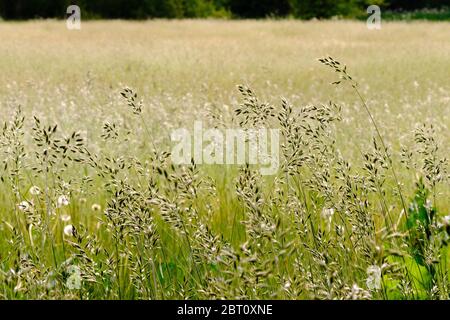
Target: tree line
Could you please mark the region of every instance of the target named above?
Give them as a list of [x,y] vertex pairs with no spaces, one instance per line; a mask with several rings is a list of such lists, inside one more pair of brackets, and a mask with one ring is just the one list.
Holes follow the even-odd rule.
[[379,5],[382,9],[394,11],[410,11],[427,8],[441,9],[450,7],[450,0],[79,0],[75,1],[65,0],[0,0],[0,18],[7,19],[64,18],[66,14],[66,8],[72,4],[80,6],[83,18],[99,18],[143,19],[154,18],[204,18],[208,17],[241,18],[284,17],[288,16],[305,19],[318,18],[329,18],[334,16],[349,17],[357,17],[366,14],[366,8],[372,4]]

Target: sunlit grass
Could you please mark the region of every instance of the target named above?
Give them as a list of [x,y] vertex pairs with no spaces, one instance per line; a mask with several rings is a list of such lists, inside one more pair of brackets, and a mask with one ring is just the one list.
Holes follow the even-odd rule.
[[[384,23],[380,31],[369,31],[363,22],[225,21],[83,22],[81,31],[67,31],[64,21],[38,21],[18,23],[0,23],[0,120],[7,123],[0,140],[3,163],[0,193],[0,297],[6,299],[40,298],[126,299],[245,298],[254,299],[349,298],[449,298],[447,253],[449,201],[448,172],[438,170],[446,167],[449,147],[450,60],[449,23]],[[196,119],[220,128],[237,127],[241,116],[234,112],[243,101],[237,87],[240,83],[252,88],[259,100],[273,104],[275,116],[264,125],[280,127],[291,138],[282,151],[291,164],[276,176],[260,177],[254,169],[229,165],[172,167],[167,152],[171,151],[170,133],[181,126],[191,130]],[[359,97],[350,85],[331,86],[338,76],[316,61],[327,54],[347,64],[358,84]],[[143,107],[137,109],[119,94],[125,87],[132,87]],[[379,271],[381,275],[382,287],[372,288]],[[418,216],[419,222],[406,223],[407,215]],[[430,223],[423,216],[424,212],[434,217]],[[329,100],[340,106],[339,110],[330,106]],[[375,128],[366,110],[378,123]],[[292,154],[299,148],[303,154]]]

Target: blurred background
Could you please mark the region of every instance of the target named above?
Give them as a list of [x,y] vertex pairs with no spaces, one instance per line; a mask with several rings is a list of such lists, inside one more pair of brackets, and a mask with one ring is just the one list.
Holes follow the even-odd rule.
[[73,3],[81,7],[83,19],[138,19],[161,18],[245,18],[288,17],[304,19],[321,18],[367,18],[366,8],[373,4],[380,6],[384,14],[383,18],[410,19],[450,20],[450,0],[80,0],[76,1],[64,0],[0,0],[0,18],[7,20],[15,20],[45,18],[64,18],[67,7]]

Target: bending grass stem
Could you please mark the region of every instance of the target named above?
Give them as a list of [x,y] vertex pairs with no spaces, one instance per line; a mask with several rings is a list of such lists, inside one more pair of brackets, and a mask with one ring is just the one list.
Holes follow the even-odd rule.
[[377,135],[381,142],[386,156],[389,161],[390,167],[397,187],[405,215],[406,219],[408,215],[408,214],[401,187],[395,170],[393,164],[392,160],[387,151],[387,149],[377,124],[369,108],[361,94],[357,88],[355,84],[352,84],[353,89],[354,89],[363,105],[376,131]]

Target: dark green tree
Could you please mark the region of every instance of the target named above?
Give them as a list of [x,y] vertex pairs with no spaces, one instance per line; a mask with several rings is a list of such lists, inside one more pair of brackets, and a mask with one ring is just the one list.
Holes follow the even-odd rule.
[[284,16],[288,15],[291,11],[291,5],[289,0],[250,0],[246,1],[238,0],[229,0],[229,6],[233,15],[242,18],[262,18],[270,16]]

